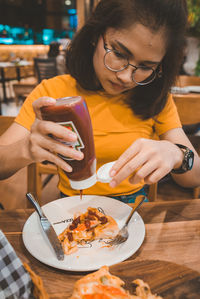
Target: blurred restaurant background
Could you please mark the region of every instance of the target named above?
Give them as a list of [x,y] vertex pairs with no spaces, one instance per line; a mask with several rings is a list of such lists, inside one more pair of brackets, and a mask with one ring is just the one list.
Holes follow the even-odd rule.
[[[0,68],[1,72],[0,101],[1,107],[0,111],[2,115],[8,114],[7,110],[10,103],[15,103],[15,97],[18,96],[17,104],[20,104],[18,100],[23,100],[24,95],[15,95],[18,91],[15,85],[18,83],[29,83],[29,89],[25,92],[25,96],[31,88],[31,83],[34,87],[39,81],[36,72],[34,58],[47,58],[50,44],[55,43],[60,43],[59,53],[64,56],[68,44],[76,32],[83,24],[85,20],[90,14],[93,8],[98,1],[96,0],[0,0]],[[11,111],[10,113],[16,113]]]
[[[27,96],[42,79],[51,77],[61,73],[67,73],[67,69],[59,70],[58,65],[58,55],[61,62],[60,64],[65,67],[64,61],[67,47],[77,31],[81,28],[85,21],[90,15],[98,0],[0,0],[0,94],[0,114],[4,116],[12,117],[16,116],[23,102]],[[200,40],[200,0],[187,0],[189,13],[189,25],[187,35],[187,42],[185,50],[185,57],[181,67],[179,77],[175,85],[172,90],[173,95],[183,125],[186,132],[190,137],[198,152],[200,153]],[[25,195],[27,188],[27,180],[26,169],[22,169],[15,175],[9,179],[0,183],[0,197],[4,198],[5,206],[7,199],[15,192],[15,198],[19,201],[13,203],[14,207],[20,206],[21,194]],[[200,188],[192,189],[183,188],[176,186],[172,181],[170,187],[160,188],[158,184],[158,199],[160,192],[167,200],[173,196],[175,190],[180,198],[200,197]],[[49,201],[55,199],[58,195],[58,191],[56,187],[57,181],[57,176],[52,172],[53,179],[48,185],[48,177],[44,185],[43,192],[41,196]],[[59,55],[49,54],[50,48],[59,45]],[[188,89],[188,86],[194,86],[194,89]],[[52,190],[48,189],[53,186]]]

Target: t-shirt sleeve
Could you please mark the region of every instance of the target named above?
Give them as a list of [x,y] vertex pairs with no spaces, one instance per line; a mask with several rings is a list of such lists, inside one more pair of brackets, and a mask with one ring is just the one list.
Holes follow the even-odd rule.
[[155,118],[155,130],[158,136],[162,135],[163,134],[172,129],[177,128],[181,128],[182,126],[178,113],[176,106],[172,97],[172,95],[169,95],[168,99],[164,108]]
[[39,98],[47,96],[48,97],[52,97],[56,99],[62,97],[71,96],[76,95],[76,91],[74,91],[75,80],[70,77],[71,76],[65,75],[61,75],[63,76],[59,76],[46,80],[44,80],[32,91],[23,104],[21,109],[18,115],[15,120],[15,122],[16,122],[29,130],[30,130],[31,127],[35,119],[35,114],[33,110],[32,103]]
[[16,122],[29,130],[30,130],[31,126],[33,123],[35,119],[35,114],[33,109],[32,104],[35,100],[43,96],[48,96],[48,95],[47,91],[46,93],[43,84],[43,83],[41,83],[32,91],[26,99],[22,106],[22,107],[18,115],[15,119],[15,123]]

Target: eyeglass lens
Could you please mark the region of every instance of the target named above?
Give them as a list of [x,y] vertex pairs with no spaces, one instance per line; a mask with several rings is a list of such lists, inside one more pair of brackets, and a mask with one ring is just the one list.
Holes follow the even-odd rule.
[[104,58],[104,63],[107,68],[112,71],[117,72],[121,71],[128,67],[130,64],[134,69],[132,73],[132,80],[137,83],[143,85],[147,84],[151,82],[155,79],[156,75],[155,71],[151,68],[145,66],[135,67],[129,63],[128,59],[122,54],[119,52],[112,50],[108,50],[105,55]]

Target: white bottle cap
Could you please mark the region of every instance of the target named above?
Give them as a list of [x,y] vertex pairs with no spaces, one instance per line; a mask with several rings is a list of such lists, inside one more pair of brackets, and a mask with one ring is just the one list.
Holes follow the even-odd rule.
[[97,180],[96,173],[90,177],[89,178],[84,180],[78,181],[69,180],[71,187],[76,190],[81,190],[86,189],[94,185],[95,183],[96,185]]
[[114,162],[110,162],[105,164],[98,169],[97,174],[97,181],[104,183],[109,183],[112,179],[109,174],[110,171],[112,167],[115,163],[117,161],[112,161]]
[[109,183],[112,179],[109,174],[110,171],[112,167],[115,163],[117,161],[112,161],[114,162],[110,162],[103,165],[98,169],[97,174],[96,173],[87,179],[79,181],[77,181],[69,180],[71,187],[76,190],[81,190],[86,189],[94,185],[98,181],[104,183]]

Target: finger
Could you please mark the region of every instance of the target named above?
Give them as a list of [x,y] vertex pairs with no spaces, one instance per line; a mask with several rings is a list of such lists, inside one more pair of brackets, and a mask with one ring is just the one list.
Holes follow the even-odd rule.
[[158,182],[160,180],[169,173],[169,172],[165,170],[165,171],[162,169],[156,169],[155,171],[150,174],[145,179],[145,183],[148,184],[152,184]]
[[[162,160],[158,158],[159,159],[148,160],[147,158],[147,163],[144,163],[142,167],[138,170],[136,174],[129,179],[131,183],[136,184],[140,182],[142,180],[148,181],[149,184],[154,183],[161,178],[171,171],[171,166],[165,161]],[[155,174],[151,176],[151,177],[149,176],[153,173]],[[159,176],[157,179],[156,175],[160,175]],[[153,181],[150,181],[150,179],[153,179]]]
[[[62,155],[62,156],[71,158],[77,160],[81,160],[84,158],[84,154],[79,150],[77,150],[73,147],[67,145],[63,143],[51,138],[52,137],[48,137],[48,138],[49,139],[45,138],[43,143],[41,144],[42,146],[47,148],[49,151]],[[44,142],[44,146],[43,144]]]
[[140,154],[138,154],[131,160],[127,163],[126,163],[124,167],[121,168],[113,178],[110,184],[111,187],[115,187],[119,184],[125,179],[131,175],[133,175],[137,169],[143,165],[146,161],[147,160],[146,155]]
[[139,151],[139,147],[137,143],[138,142],[134,142],[118,159],[111,169],[110,172],[110,176],[113,177],[119,172],[121,168],[122,168],[132,159],[137,155]]
[[[154,161],[154,165],[152,161],[151,160],[151,165],[149,162],[149,171],[147,171],[146,170],[146,175],[144,178],[145,182],[149,184],[155,183],[156,182],[162,178],[170,172],[172,168],[171,167],[169,162],[165,160],[162,161],[162,164],[160,160],[156,160],[158,161]],[[153,171],[150,171],[151,169]],[[149,172],[149,175],[148,173]]]
[[55,139],[54,138],[47,135],[43,135],[38,133],[34,134],[31,134],[30,139],[31,144],[30,151],[32,157],[36,157],[40,156],[40,152],[42,148],[49,152],[56,153],[60,154],[66,157],[69,157],[76,160],[80,160],[83,159],[84,155],[82,152],[77,150],[71,146],[68,145],[59,140]]
[[129,179],[129,182],[133,184],[137,184],[141,182],[141,181],[146,179],[150,174],[156,170],[157,170],[157,166],[155,162],[153,161],[148,161],[142,165]]
[[73,142],[77,140],[77,136],[75,132],[73,132],[65,127],[59,124],[49,121],[39,121],[38,123],[37,121],[38,131],[39,131],[44,135],[50,135],[55,137],[59,139],[62,139],[68,141]]
[[45,160],[49,161],[53,163],[64,170],[64,171],[68,172],[72,172],[73,169],[72,168],[68,163],[55,154],[52,153],[44,150],[42,151],[41,152],[41,156],[44,156],[42,157],[44,158],[39,161],[41,162]]
[[33,102],[33,109],[36,115],[36,118],[41,119],[42,119],[40,108],[44,106],[46,106],[55,105],[56,101],[54,98],[49,97],[45,96],[46,97],[42,97]]

